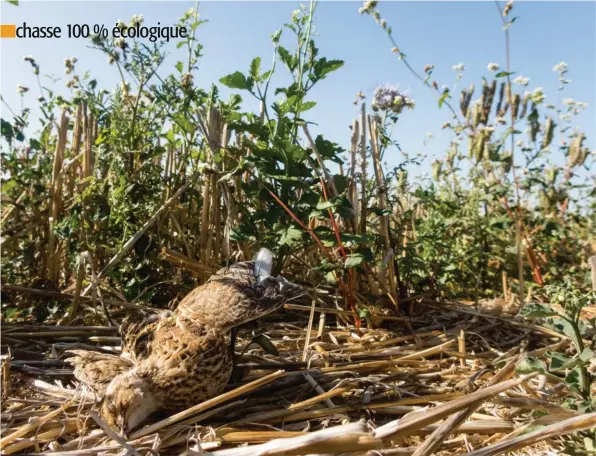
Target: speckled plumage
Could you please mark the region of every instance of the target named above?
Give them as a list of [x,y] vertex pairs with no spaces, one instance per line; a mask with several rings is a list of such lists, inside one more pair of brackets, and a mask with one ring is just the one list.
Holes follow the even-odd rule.
[[106,389],[109,384],[116,376],[129,370],[134,366],[133,361],[119,356],[97,352],[82,350],[70,350],[65,353],[74,355],[65,360],[74,367],[74,375],[78,380],[89,388],[96,395],[98,399],[102,399]]
[[147,356],[151,340],[153,339],[155,329],[160,321],[173,315],[171,311],[165,310],[161,311],[139,310],[128,315],[121,323],[119,332],[122,340],[122,356],[133,360],[140,359]]
[[224,338],[218,331],[182,317],[172,316],[160,319],[154,330],[152,339],[148,345],[148,356],[138,359],[133,368],[115,377],[107,388],[104,397],[101,410],[102,418],[113,427],[125,433],[139,425],[150,414],[158,410],[169,412],[187,408],[220,394],[227,383],[232,372],[232,358]]
[[227,268],[222,268],[204,284],[196,288],[179,303],[176,312],[180,315],[209,326],[225,331],[279,309],[286,301],[295,297],[301,292],[302,288],[287,281],[281,277],[266,277],[259,281],[255,276],[255,261],[248,261],[234,264]]
[[182,300],[174,312],[138,311],[125,318],[121,325],[122,357],[80,351],[69,361],[75,366],[74,375],[80,382],[87,384],[102,398],[101,415],[106,422],[119,432],[127,433],[141,424],[154,411],[174,412],[197,404],[221,393],[232,374],[232,352],[224,339],[230,329],[280,308],[284,302],[298,295],[302,288],[289,283],[283,277],[270,277],[272,253],[266,250],[260,252],[255,261],[237,263],[220,270],[205,283],[194,290]]

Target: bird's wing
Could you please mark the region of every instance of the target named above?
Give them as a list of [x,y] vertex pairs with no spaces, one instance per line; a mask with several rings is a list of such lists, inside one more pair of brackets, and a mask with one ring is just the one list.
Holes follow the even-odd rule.
[[163,397],[167,407],[178,408],[185,408],[210,398],[222,392],[232,372],[232,357],[223,335],[213,329],[182,317],[162,321],[156,330],[153,342],[155,347],[150,356],[139,363],[135,369],[140,377],[150,378],[156,394]]
[[177,310],[178,315],[223,332],[274,311],[281,307],[287,298],[286,293],[282,293],[277,279],[269,278],[260,284],[240,282],[229,278],[220,278],[220,279],[209,282],[197,288],[181,301]]
[[149,350],[154,331],[158,323],[163,319],[172,315],[171,311],[160,311],[160,312],[144,310],[139,310],[128,315],[122,322],[120,328],[120,332],[122,340],[122,352],[123,356],[133,359],[140,359],[149,355]]
[[77,380],[95,392],[98,398],[102,398],[108,385],[114,377],[133,368],[133,363],[131,360],[114,355],[97,352],[82,350],[70,350],[65,353],[74,355],[65,360],[74,367],[74,375]]

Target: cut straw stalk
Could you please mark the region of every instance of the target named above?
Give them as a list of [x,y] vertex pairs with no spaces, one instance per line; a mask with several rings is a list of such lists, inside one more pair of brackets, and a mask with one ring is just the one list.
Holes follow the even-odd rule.
[[4,449],[7,445],[17,439],[22,437],[26,435],[48,421],[65,412],[66,408],[67,408],[73,403],[72,400],[67,403],[59,408],[23,426],[7,436],[1,439],[0,440],[0,449]]
[[[392,402],[358,404],[351,406],[340,406],[324,409],[318,409],[305,411],[294,409],[275,410],[257,413],[250,415],[243,419],[235,422],[235,424],[248,423],[261,423],[272,424],[284,422],[289,422],[304,421],[311,419],[321,419],[330,416],[343,414],[349,412],[361,410],[371,410],[394,409],[402,406],[416,404],[427,404],[432,402],[451,399],[463,396],[463,393],[456,392],[436,395],[425,396],[417,398],[402,399]],[[407,411],[412,410],[408,408]]]
[[596,427],[596,412],[577,416],[564,420],[522,436],[500,442],[491,446],[465,454],[465,456],[492,456],[518,450],[527,446],[546,440],[576,432],[589,429]]
[[60,268],[60,247],[54,231],[54,226],[58,221],[62,206],[62,165],[65,157],[64,153],[66,146],[69,121],[70,121],[66,111],[62,111],[61,117],[53,164],[52,180],[50,186],[49,217],[48,245],[47,249],[48,261],[48,276],[50,280],[57,282],[59,278]]
[[361,452],[382,447],[382,442],[373,440],[367,424],[359,422],[329,428],[296,437],[272,440],[264,444],[246,447],[236,448],[217,451],[205,454],[216,456],[261,456],[319,454],[334,454],[348,451],[352,452],[356,451]]
[[20,440],[17,442],[3,448],[3,454],[8,455],[16,453],[30,447],[36,446],[42,443],[51,442],[56,440],[65,434],[78,430],[78,422],[71,420],[63,425],[38,434],[34,437]]
[[[2,284],[1,286],[2,290],[7,291],[20,292],[37,295],[57,298],[60,299],[67,299],[74,300],[76,296],[71,294],[52,291],[29,288],[16,285]],[[103,299],[105,304],[138,310],[139,309],[160,310],[162,309],[130,303],[123,301],[108,299]],[[92,301],[92,297],[82,296],[82,295],[78,298],[85,303]]]
[[255,390],[267,384],[284,376],[286,371],[279,370],[273,373],[211,399],[169,417],[156,423],[132,433],[131,439],[136,439],[148,435],[165,427],[183,420],[203,411],[221,404],[225,402]]
[[377,438],[387,439],[410,434],[422,428],[474,404],[478,401],[484,401],[496,395],[520,384],[538,374],[534,373],[485,388],[424,412],[414,412],[407,415],[401,419],[390,422],[376,429],[374,433]]

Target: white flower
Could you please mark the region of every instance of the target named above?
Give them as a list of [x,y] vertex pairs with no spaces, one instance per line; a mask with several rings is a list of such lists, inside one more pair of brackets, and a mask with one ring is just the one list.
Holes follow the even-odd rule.
[[530,79],[525,77],[519,76],[518,76],[511,82],[525,86],[527,86],[529,83]]
[[568,98],[563,100],[563,103],[569,106],[571,106],[575,104],[576,102],[575,100],[571,98]]
[[17,92],[21,95],[29,91],[29,88],[24,86],[18,85],[17,86]]
[[566,72],[568,69],[568,65],[566,62],[562,61],[561,62],[554,66],[553,69],[554,72]]
[[499,64],[495,63],[489,63],[487,68],[488,68],[489,71],[494,72],[498,70],[499,70],[500,67]]
[[524,145],[524,144],[523,140],[517,140],[516,142],[516,146],[521,147],[525,146]]
[[539,104],[543,102],[545,98],[545,96],[541,87],[539,87],[533,90],[530,94],[530,98],[534,103]]
[[464,71],[465,69],[464,63],[459,63],[459,64],[452,66],[452,70],[457,71]]
[[581,109],[586,109],[588,106],[588,104],[584,102],[576,102],[576,106]]
[[134,25],[143,23],[144,19],[142,14],[137,14],[139,15],[133,15],[131,22]]

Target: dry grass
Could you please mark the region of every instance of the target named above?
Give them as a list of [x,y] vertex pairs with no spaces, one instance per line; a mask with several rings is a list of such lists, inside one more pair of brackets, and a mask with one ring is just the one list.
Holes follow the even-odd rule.
[[[437,304],[429,305],[421,301],[416,304],[417,316],[411,320],[415,336],[397,318],[383,321],[384,329],[363,329],[361,335],[341,321],[341,313],[332,308],[325,316],[325,326],[317,328],[318,314],[325,308],[315,307],[314,326],[310,306],[294,305],[261,321],[261,330],[269,336],[281,356],[265,355],[259,347],[251,347],[236,364],[244,378],[218,397],[169,417],[156,417],[150,425],[135,432],[127,442],[105,429],[94,410],[94,398],[76,388],[69,367],[59,358],[64,350],[75,347],[119,351],[115,328],[105,327],[43,326],[3,324],[3,345],[12,354],[2,359],[2,454],[39,453],[69,455],[115,454],[183,454],[252,455],[328,454],[441,455],[548,454],[562,449],[565,442],[572,442],[574,431],[596,427],[596,414],[580,414],[562,406],[562,402],[575,398],[565,385],[537,375],[518,376],[514,365],[525,352],[540,356],[548,349],[566,350],[568,341],[532,325],[501,317],[483,316]],[[241,338],[238,350],[248,341]]]

